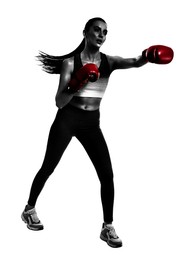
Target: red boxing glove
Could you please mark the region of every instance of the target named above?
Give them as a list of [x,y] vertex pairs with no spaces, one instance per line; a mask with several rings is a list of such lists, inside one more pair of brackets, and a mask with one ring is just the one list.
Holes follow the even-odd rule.
[[73,93],[74,93],[81,89],[85,83],[86,84],[89,80],[91,82],[95,82],[99,77],[99,72],[98,68],[95,64],[89,63],[88,63],[78,70],[69,82],[67,91],[72,94]]
[[161,64],[167,64],[171,62],[173,58],[174,54],[173,50],[169,47],[161,45],[156,45],[152,46],[142,52],[142,55],[145,60],[152,63]]

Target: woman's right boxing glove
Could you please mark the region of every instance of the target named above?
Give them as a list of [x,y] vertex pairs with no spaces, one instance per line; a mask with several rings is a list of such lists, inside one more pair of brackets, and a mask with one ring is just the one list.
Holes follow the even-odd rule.
[[85,65],[76,72],[74,76],[73,76],[68,84],[67,92],[72,94],[78,91],[89,81],[91,82],[95,82],[99,77],[99,71],[97,66],[96,65],[92,63],[89,63]]

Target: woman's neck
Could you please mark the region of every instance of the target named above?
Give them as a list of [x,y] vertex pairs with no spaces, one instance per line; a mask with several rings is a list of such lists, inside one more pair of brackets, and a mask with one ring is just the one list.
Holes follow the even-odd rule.
[[98,48],[97,49],[93,49],[87,48],[85,47],[83,51],[81,52],[81,56],[82,60],[87,61],[96,62],[100,60],[100,52]]

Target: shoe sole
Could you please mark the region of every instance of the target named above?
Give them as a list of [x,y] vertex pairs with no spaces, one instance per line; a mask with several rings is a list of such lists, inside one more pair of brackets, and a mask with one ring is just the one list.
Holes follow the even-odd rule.
[[39,228],[36,228],[30,227],[23,215],[22,213],[21,218],[25,223],[26,225],[27,223],[27,227],[29,230],[38,231],[45,229],[43,227]]
[[113,248],[117,248],[122,247],[122,244],[117,245],[111,244],[110,243],[108,239],[106,239],[101,233],[100,238],[100,239],[106,242],[109,246]]

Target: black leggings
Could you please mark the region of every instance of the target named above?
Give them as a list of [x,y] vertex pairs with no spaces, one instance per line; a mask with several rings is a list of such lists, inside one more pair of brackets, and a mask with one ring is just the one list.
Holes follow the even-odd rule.
[[28,204],[32,206],[35,206],[38,197],[45,183],[54,170],[61,158],[63,153],[74,135],[82,144],[89,156],[97,172],[101,185],[101,198],[103,209],[104,221],[108,223],[113,222],[113,211],[114,193],[113,172],[109,152],[104,138],[100,128],[100,121],[99,123],[100,114],[99,110],[93,111],[87,111],[76,108],[68,104],[65,108],[59,109],[50,130],[45,158],[41,167],[34,179],[31,189]]

